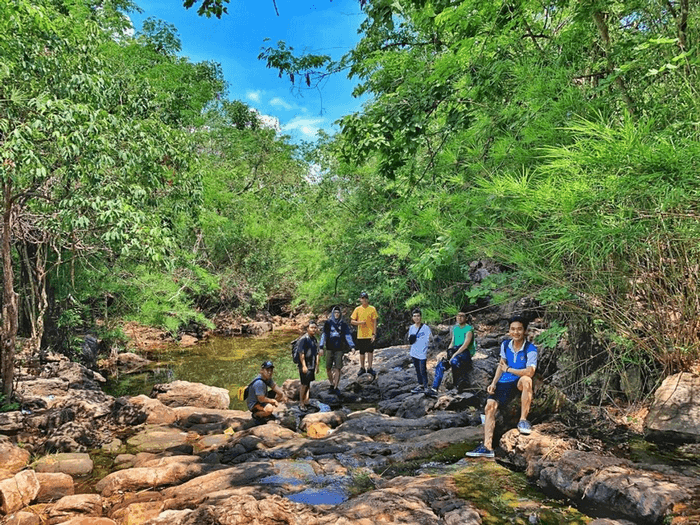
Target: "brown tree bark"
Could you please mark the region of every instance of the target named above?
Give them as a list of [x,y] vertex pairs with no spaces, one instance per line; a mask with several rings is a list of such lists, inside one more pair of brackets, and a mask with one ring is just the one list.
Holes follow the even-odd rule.
[[18,325],[18,297],[14,289],[14,275],[12,263],[11,246],[13,204],[12,187],[11,179],[2,182],[3,208],[2,236],[1,245],[3,274],[2,332],[0,336],[0,378],[2,382],[2,391],[8,401],[13,390],[14,358]]

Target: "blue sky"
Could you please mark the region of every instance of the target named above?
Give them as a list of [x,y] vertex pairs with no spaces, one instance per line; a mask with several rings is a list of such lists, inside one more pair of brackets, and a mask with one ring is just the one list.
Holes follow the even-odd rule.
[[328,54],[337,59],[352,48],[359,39],[356,31],[363,19],[358,0],[277,0],[278,16],[271,0],[231,0],[228,6],[229,13],[220,19],[201,17],[196,14],[198,3],[188,10],[183,7],[182,0],[135,0],[144,13],[130,15],[136,30],[140,30],[143,20],[151,16],[176,26],[182,45],[181,54],[194,62],[213,61],[220,63],[226,80],[229,84],[229,99],[241,100],[265,114],[278,117],[284,132],[292,136],[293,140],[313,140],[317,129],[324,129],[331,133],[339,129],[332,123],[343,116],[361,108],[362,101],[352,97],[351,92],[356,82],[350,80],[342,73],[331,77],[319,90],[292,91],[288,78],[278,78],[278,72],[266,68],[265,63],[257,59],[261,47],[283,40],[297,52]]

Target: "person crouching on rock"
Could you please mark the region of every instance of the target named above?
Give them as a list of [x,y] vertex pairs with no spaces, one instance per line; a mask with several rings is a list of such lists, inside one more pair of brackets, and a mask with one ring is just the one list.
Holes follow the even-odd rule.
[[331,394],[340,395],[340,391],[338,387],[341,375],[346,343],[352,352],[355,348],[350,329],[348,325],[342,318],[342,313],[340,307],[334,306],[328,319],[324,324],[319,347],[319,355],[323,355],[324,351],[324,345],[327,349],[326,358],[326,368],[330,386],[329,391]]
[[310,383],[315,380],[315,374],[318,373],[319,366],[318,353],[318,345],[315,335],[317,331],[317,325],[315,321],[310,321],[306,330],[306,334],[299,339],[297,343],[299,356],[300,394],[299,409],[303,412],[307,412],[310,393]]
[[481,457],[494,458],[494,453],[492,444],[495,425],[496,410],[506,405],[521,391],[521,414],[517,428],[521,434],[531,434],[532,428],[527,419],[533,396],[533,385],[532,380],[536,370],[538,353],[536,346],[526,340],[528,321],[521,317],[513,317],[509,323],[509,338],[502,342],[500,352],[501,358],[493,379],[487,390],[488,396],[485,409],[484,442],[473,451],[465,453],[467,457]]
[[422,322],[422,313],[420,309],[415,309],[412,314],[413,323],[409,329],[408,336],[408,340],[411,345],[410,353],[416,372],[418,382],[418,386],[411,391],[414,393],[425,393],[429,392],[428,384],[427,365],[427,353],[429,344],[432,339],[432,333],[430,327],[426,325]]
[[[272,412],[279,402],[286,402],[286,396],[279,386],[271,379],[274,371],[274,364],[269,360],[262,363],[259,375],[248,387],[248,394],[246,400],[248,408],[252,413],[253,418],[259,422],[267,422],[273,418]],[[275,395],[275,400],[268,396]]]

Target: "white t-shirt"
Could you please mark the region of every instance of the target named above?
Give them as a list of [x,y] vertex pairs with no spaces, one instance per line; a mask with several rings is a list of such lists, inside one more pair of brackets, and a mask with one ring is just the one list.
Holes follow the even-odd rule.
[[413,323],[409,329],[409,336],[415,334],[416,336],[416,341],[411,345],[410,352],[410,356],[419,359],[427,359],[427,352],[430,339],[432,335],[430,328],[427,324],[423,324],[420,328],[420,331]]

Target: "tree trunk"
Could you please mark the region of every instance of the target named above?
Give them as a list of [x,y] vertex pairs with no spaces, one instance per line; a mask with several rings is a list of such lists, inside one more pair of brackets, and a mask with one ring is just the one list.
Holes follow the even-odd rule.
[[28,244],[21,243],[19,251],[25,266],[30,293],[27,298],[27,313],[31,326],[31,334],[29,343],[31,352],[35,355],[39,353],[44,331],[44,321],[48,305],[46,289],[46,266],[48,250],[48,244],[44,243],[34,245],[35,250],[32,258]]
[[3,200],[3,224],[1,245],[3,272],[2,334],[0,334],[0,378],[2,382],[2,391],[8,401],[11,396],[13,387],[14,358],[18,325],[18,297],[14,290],[14,274],[12,265],[11,242],[13,202],[12,195],[12,183],[8,176],[8,180],[3,182],[2,186]]

